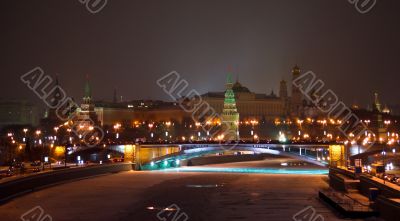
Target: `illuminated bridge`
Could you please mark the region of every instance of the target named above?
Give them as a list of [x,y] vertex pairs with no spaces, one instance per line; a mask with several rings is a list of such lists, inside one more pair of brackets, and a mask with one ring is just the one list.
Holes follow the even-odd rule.
[[188,143],[166,144],[144,144],[126,145],[112,146],[108,147],[123,152],[125,161],[135,162],[137,169],[150,170],[161,169],[173,167],[178,167],[182,165],[187,165],[190,159],[212,154],[227,152],[235,153],[240,152],[250,152],[254,154],[268,154],[277,155],[294,158],[314,164],[322,166],[330,165],[341,166],[345,165],[346,153],[344,145],[335,143],[287,143],[271,142],[269,143],[227,143],[223,144],[217,143]]

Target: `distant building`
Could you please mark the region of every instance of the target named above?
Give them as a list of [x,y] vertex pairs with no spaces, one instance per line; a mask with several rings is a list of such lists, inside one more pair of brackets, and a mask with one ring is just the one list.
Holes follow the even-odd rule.
[[181,109],[177,103],[173,102],[151,101],[141,101],[135,101],[119,103],[97,102],[96,103],[95,111],[98,117],[99,122],[104,126],[109,125],[113,125],[117,123],[129,124],[132,125],[134,121],[143,122],[165,122],[170,121],[182,123],[185,119],[190,118],[190,114]]
[[[280,83],[279,92],[279,97],[272,90],[270,94],[254,93],[237,81],[233,84],[232,89],[235,95],[236,104],[237,110],[240,115],[240,120],[257,119],[273,120],[277,118],[284,118],[289,116],[298,117],[303,115],[304,107],[303,97],[298,88],[292,86],[292,97],[289,96],[286,81],[282,80]],[[225,92],[208,92],[201,96],[203,100],[216,110],[217,113],[222,113],[224,104]],[[298,66],[295,66],[292,71],[292,78],[295,79],[300,75],[300,70]]]
[[38,109],[35,105],[29,102],[23,101],[0,101],[0,128],[9,125],[28,125],[37,126],[39,122],[39,118]]
[[[201,95],[202,102],[208,104],[220,116],[224,115],[224,106],[226,106],[227,92],[231,90],[233,95],[237,112],[240,116],[239,122],[254,120],[265,122],[274,122],[278,119],[295,119],[316,118],[327,117],[318,108],[315,104],[305,98],[299,88],[292,86],[282,79],[279,84],[279,93],[276,95],[272,89],[270,93],[256,93],[243,86],[238,80],[235,82],[228,82],[226,91],[208,92]],[[91,97],[89,84],[87,82],[82,107],[77,109],[80,120],[91,119],[103,126],[119,123],[130,124],[134,122],[153,122],[168,121],[181,122],[192,119],[192,113],[188,113],[179,106],[179,102],[183,102],[184,105],[189,107],[197,104],[189,98],[184,97],[175,102],[169,102],[149,100],[123,101],[117,99],[116,89],[113,93],[113,100],[109,102],[100,101],[94,102]],[[296,64],[291,71],[291,82],[301,76],[301,70]],[[376,108],[383,109],[379,111],[386,114],[390,111],[386,108],[382,108],[379,103]],[[317,93],[312,93],[312,96],[321,96]]]
[[75,125],[85,128],[89,126],[93,126],[97,125],[102,126],[111,126],[117,123],[128,125],[133,125],[134,122],[151,122],[168,121],[181,122],[186,118],[190,117],[190,115],[180,108],[176,102],[170,102],[147,100],[126,101],[124,102],[117,100],[116,89],[113,93],[113,99],[111,102],[103,101],[94,101],[92,97],[92,92],[88,79],[85,85],[84,94],[80,107],[76,109],[73,120]]

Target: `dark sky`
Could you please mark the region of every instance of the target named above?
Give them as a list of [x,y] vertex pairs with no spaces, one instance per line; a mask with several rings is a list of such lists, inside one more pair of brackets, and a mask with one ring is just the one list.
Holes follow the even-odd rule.
[[274,0],[181,0],[110,0],[103,10],[93,15],[77,0],[62,0],[30,1],[8,0],[2,2],[0,9],[0,52],[2,56],[0,63],[0,99],[27,99],[39,102],[35,95],[18,79],[21,75],[39,65],[49,75],[58,74],[63,87],[69,95],[79,100],[82,96],[85,76],[90,75],[94,99],[112,100],[114,87],[125,100],[136,99],[168,99],[155,82],[158,78],[174,70],[178,72],[190,83],[190,87],[201,92],[223,90],[228,66],[232,66],[236,77],[253,92],[270,93],[271,89],[277,90],[281,79],[290,80],[290,70],[296,63],[304,70],[312,70],[348,104],[355,102],[365,107],[372,99],[372,90],[380,91],[382,103],[399,104],[400,30],[400,0],[379,0],[374,8],[368,14],[361,14],[346,0]]

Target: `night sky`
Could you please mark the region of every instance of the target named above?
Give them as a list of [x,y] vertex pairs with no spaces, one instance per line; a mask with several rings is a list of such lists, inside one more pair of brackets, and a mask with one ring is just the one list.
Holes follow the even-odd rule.
[[314,0],[301,1],[297,0],[184,0],[180,1],[166,0],[110,0],[102,11],[92,15],[78,0],[64,0],[28,1],[8,0],[2,2],[0,9],[0,52],[2,56],[0,63],[0,99],[26,99],[41,103],[19,79],[21,75],[38,66],[51,76],[58,74],[61,85],[69,95],[80,101],[83,95],[85,76],[89,75],[95,100],[112,100],[114,87],[124,100],[141,99],[167,99],[168,97],[156,84],[157,79],[173,70],[177,71],[190,83],[190,87],[200,92],[223,91],[228,67],[232,66],[235,78],[256,93],[270,93],[272,88],[277,94],[280,79],[290,80],[290,70],[296,63],[304,70],[312,70],[348,105],[355,102],[364,107],[372,101],[372,91],[379,91],[383,103],[399,105],[400,29],[400,0],[379,0],[374,8],[367,14],[361,14],[346,0],[332,0],[328,1]]

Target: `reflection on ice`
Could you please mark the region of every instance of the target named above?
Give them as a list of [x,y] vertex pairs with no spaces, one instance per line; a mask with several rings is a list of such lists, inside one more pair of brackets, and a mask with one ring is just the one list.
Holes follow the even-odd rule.
[[162,171],[175,172],[209,172],[232,173],[249,173],[272,174],[291,174],[312,175],[323,175],[328,174],[328,169],[298,169],[286,168],[282,169],[270,168],[234,168],[214,167],[182,167],[178,168],[171,168],[165,169]]

